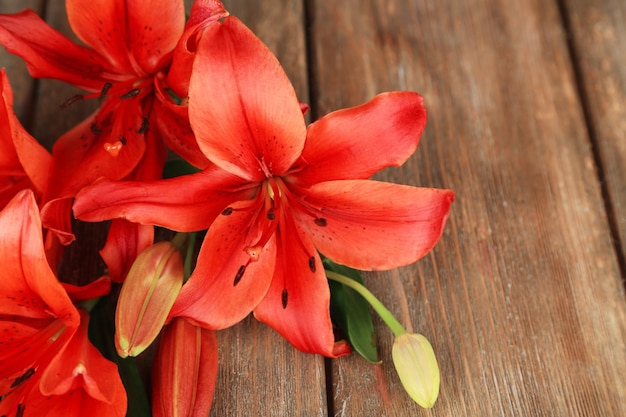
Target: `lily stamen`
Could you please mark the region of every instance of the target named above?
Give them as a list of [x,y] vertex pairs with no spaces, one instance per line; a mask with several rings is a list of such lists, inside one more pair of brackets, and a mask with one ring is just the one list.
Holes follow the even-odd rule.
[[12,389],[17,387],[34,375],[35,371],[35,369],[33,368],[29,368],[24,374],[16,378],[10,387]]
[[119,96],[119,98],[123,100],[138,96],[140,94],[141,90],[137,88],[135,88]]
[[68,99],[59,106],[59,107],[63,109],[68,107],[74,103],[82,100],[86,98],[86,96],[81,94],[78,94]]
[[102,99],[104,99],[109,91],[113,85],[111,82],[106,82],[101,90],[99,98]]
[[137,134],[144,134],[147,130],[149,126],[149,122],[148,118],[144,116],[142,120],[142,123],[140,127],[137,131]]
[[[265,210],[265,219],[269,222],[264,225],[263,231],[259,239],[254,244],[244,248],[245,252],[250,256],[250,261],[255,262],[259,259],[260,253],[270,239],[274,234],[280,222],[275,220],[279,219],[282,213],[282,194],[280,186],[277,184],[275,179],[271,179],[267,182],[265,190],[267,193],[265,196],[261,196]],[[230,213],[232,213],[232,207]]]

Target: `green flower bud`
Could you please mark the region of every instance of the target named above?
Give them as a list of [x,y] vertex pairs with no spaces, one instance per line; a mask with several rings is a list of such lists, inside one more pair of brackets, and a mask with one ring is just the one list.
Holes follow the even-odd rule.
[[432,347],[429,341],[421,334],[415,334],[405,333],[396,337],[392,349],[392,356],[394,365],[401,381],[405,389],[409,395],[416,403],[425,408],[432,408],[436,401],[439,393],[440,379],[440,373],[437,361]]
[[148,347],[158,335],[166,320],[170,310],[182,286],[184,277],[182,255],[171,242],[160,242],[147,248],[141,252],[133,264],[122,287],[116,311],[116,324],[115,341],[117,352],[121,357],[136,356]]

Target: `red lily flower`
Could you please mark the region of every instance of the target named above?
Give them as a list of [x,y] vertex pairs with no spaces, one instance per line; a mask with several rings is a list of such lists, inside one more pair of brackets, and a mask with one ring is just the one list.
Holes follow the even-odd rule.
[[48,263],[44,249],[41,223],[33,192],[29,189],[20,191],[0,214],[0,263],[3,267],[4,276],[0,283],[0,398],[0,415],[85,416],[85,406],[89,404],[90,410],[101,410],[103,415],[124,416],[126,408],[125,393],[115,365],[105,360],[89,342],[87,336],[88,314],[74,306],[72,299],[79,300],[102,295],[110,290],[108,280],[98,280],[84,288],[60,283]]
[[127,408],[127,399],[125,390],[118,373],[117,366],[112,362],[104,358],[88,339],[89,314],[83,309],[79,310],[81,318],[80,326],[61,350],[50,360],[37,368],[30,368],[23,374],[13,380],[11,387],[19,392],[10,391],[4,401],[0,403],[0,411],[5,415],[40,415],[64,417],[81,417],[87,414],[97,416],[125,417]]
[[[38,363],[48,355],[56,353],[67,342],[79,325],[79,314],[49,265],[44,252],[42,232],[38,209],[31,190],[21,190],[0,214],[0,264],[3,268],[4,277],[0,282],[0,325],[4,330],[0,332],[3,342],[0,346],[0,379],[22,375],[31,368],[37,369]],[[1,392],[0,398],[7,393]]]
[[130,222],[122,219],[114,219],[111,223],[107,236],[106,243],[99,253],[106,264],[110,279],[115,282],[123,282],[137,256],[145,249],[154,243],[154,227]]
[[50,176],[52,158],[50,154],[30,135],[24,129],[18,120],[13,110],[13,94],[4,69],[0,69],[0,194],[0,210],[22,189],[30,189],[36,192],[37,198],[40,199]]
[[170,315],[187,317],[209,328],[222,328],[237,322],[253,310],[256,318],[269,324],[300,350],[334,356],[348,352],[346,344],[335,345],[329,313],[329,289],[318,251],[337,262],[359,269],[386,269],[412,263],[427,253],[439,239],[454,196],[450,190],[426,189],[373,181],[366,179],[384,167],[402,164],[415,150],[427,119],[421,96],[413,92],[382,93],[367,104],[329,114],[306,128],[295,92],[275,57],[239,20],[230,17],[206,30],[199,44],[189,90],[189,116],[201,150],[216,166],[194,175],[163,181],[135,183],[102,182],[84,189],[76,198],[74,210],[77,217],[92,222],[115,216],[183,231],[210,227],[200,250],[195,271],[180,293]]
[[[97,112],[60,138],[53,147],[53,176],[43,200],[55,206],[45,208],[42,212],[45,225],[59,232],[59,236],[65,244],[73,240],[69,218],[72,198],[78,190],[101,176],[113,179],[127,178],[139,164],[149,165],[148,171],[158,174],[141,179],[159,178],[164,160],[164,148],[155,154],[150,148],[163,147],[162,140],[169,140],[176,148],[185,147],[179,143],[193,143],[185,110],[177,109],[171,102],[164,79],[172,62],[172,57],[181,37],[188,38],[226,13],[220,2],[215,0],[202,0],[194,9],[193,23],[184,34],[185,18],[183,0],[118,1],[102,0],[67,0],[66,5],[69,22],[76,35],[88,46],[77,45],[50,27],[31,10],[25,10],[15,15],[0,15],[0,41],[9,51],[23,57],[32,76],[40,78],[53,78],[71,83],[90,92],[70,99],[66,104],[85,98],[102,98],[103,103]],[[180,75],[170,77],[176,92],[184,92],[184,74],[188,74],[191,62],[186,55],[177,66]],[[156,121],[155,113],[168,122]]]
[[50,362],[42,374],[38,389],[31,392],[31,396],[25,399],[24,403],[32,415],[41,415],[65,417],[81,417],[87,415],[113,417],[125,417],[127,408],[127,398],[125,389],[119,375],[116,364],[104,358],[100,352],[91,343],[88,338],[89,314],[84,310],[79,310],[81,315],[81,325],[65,348]]

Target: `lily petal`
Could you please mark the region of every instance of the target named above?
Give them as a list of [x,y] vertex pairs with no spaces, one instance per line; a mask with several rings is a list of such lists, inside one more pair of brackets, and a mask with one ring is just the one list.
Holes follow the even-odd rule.
[[[0,389],[3,393],[0,409],[1,415],[36,415],[78,417],[90,414],[117,417],[125,417],[127,403],[126,394],[115,364],[104,359],[97,349],[89,343],[87,336],[88,314],[81,310],[81,327],[70,332],[65,331],[59,336],[59,331],[45,334],[47,345],[38,344],[27,359],[33,361],[31,366],[10,379],[11,387],[1,386],[8,379],[0,380]],[[0,366],[4,367],[7,362],[14,364],[17,359],[13,358],[3,359]],[[57,319],[53,324],[61,323]]]
[[432,249],[442,233],[454,195],[451,190],[422,188],[365,180],[326,181],[303,191],[307,203],[318,210],[311,209],[318,220],[314,221],[309,213],[297,211],[293,213],[306,230],[319,251],[334,261],[360,270],[386,270],[415,262]]
[[309,238],[291,221],[280,224],[279,237],[277,244],[277,263],[270,287],[266,295],[254,310],[255,317],[273,328],[299,350],[309,353],[315,353],[330,357],[334,357],[349,353],[350,350],[346,343],[339,343],[344,349],[337,349],[338,345],[335,344],[330,315],[330,292],[321,259]]
[[[73,197],[83,187],[102,177],[116,180],[126,177],[136,166],[141,159],[145,151],[145,140],[143,135],[137,134],[134,127],[137,120],[143,120],[138,106],[128,105],[125,110],[116,112],[117,119],[110,121],[128,128],[121,130],[125,136],[124,145],[121,141],[117,144],[111,143],[110,132],[104,130],[112,127],[102,127],[102,132],[94,131],[95,115],[91,116],[63,135],[55,143],[53,149],[53,169],[52,176],[57,180],[51,183],[48,192],[43,198],[47,201],[53,198],[66,197]],[[121,149],[118,154],[107,150],[107,146],[119,145]]]
[[0,126],[4,126],[0,131],[0,171],[10,170],[19,171],[24,171],[37,190],[43,191],[49,179],[52,159],[48,151],[35,140],[23,127],[13,111],[13,93],[4,69],[0,69],[0,96],[3,100],[0,104]]
[[39,211],[31,190],[24,190],[19,192],[0,214],[0,263],[3,267],[3,277],[0,281],[0,290],[3,300],[0,304],[0,314],[13,315],[32,318],[46,318],[57,317],[69,327],[77,327],[79,320],[77,311],[49,265],[44,252],[42,230]]
[[98,377],[105,375],[112,376],[117,375],[117,368],[115,364],[103,358],[99,351],[90,343],[87,334],[89,316],[86,311],[81,310],[81,325],[61,354],[55,357],[44,372],[40,386],[43,395],[61,395],[66,393],[77,385],[82,385],[89,395],[96,399],[110,403],[114,397],[116,391],[114,382],[116,378],[107,379]]
[[113,219],[110,226],[105,245],[100,251],[100,255],[107,265],[109,275],[112,281],[117,282],[123,282],[132,264],[140,252],[152,244],[154,240],[154,227],[149,225],[143,225],[129,222],[123,219]]
[[264,296],[270,284],[276,261],[276,249],[275,238],[271,237],[259,254],[256,262],[250,262],[250,257],[245,250],[252,242],[257,240],[262,230],[252,221],[260,215],[258,210],[249,209],[250,201],[232,205],[232,214],[219,216],[211,226],[208,231],[198,256],[198,262],[192,275],[184,286],[170,313],[170,317],[184,316],[207,328],[216,329],[226,328],[238,322],[248,315]]
[[333,112],[313,123],[308,127],[306,144],[302,154],[302,159],[307,164],[303,170],[294,174],[298,181],[309,184],[337,179],[366,179],[385,167],[402,165],[415,151],[426,124],[427,116],[422,97],[415,92],[391,92],[377,95],[374,99],[362,105]]
[[199,37],[204,29],[229,14],[225,9],[221,1],[217,0],[195,0],[192,6],[183,34],[180,38],[176,47],[173,52],[172,63],[166,79],[166,84],[178,97],[183,98],[187,97],[193,61],[195,54]]
[[41,219],[44,226],[46,228],[54,234],[60,244],[65,246],[70,244],[77,238],[72,231],[72,221],[71,217],[72,203],[72,197],[67,198],[60,198],[51,200],[45,203],[41,210]]
[[184,4],[182,0],[142,0],[138,1],[125,1],[129,40],[132,56],[141,67],[146,74],[152,74],[164,65],[166,59],[170,58],[171,54],[183,32],[185,24],[185,17]]
[[226,170],[249,180],[260,181],[269,174],[282,175],[299,156],[303,148],[306,135],[305,122],[293,87],[276,58],[266,46],[247,28],[237,19],[231,16],[226,18],[221,24],[215,24],[207,28],[199,43],[189,88],[189,119],[201,150],[212,162]]
[[0,389],[4,388],[1,395],[6,395],[6,387],[2,387],[2,380],[10,376],[18,376],[34,365],[47,364],[69,340],[75,332],[76,327],[68,328],[59,320],[54,318],[38,320],[32,320],[22,317],[16,317],[16,320],[3,320],[0,328],[3,332],[4,342],[0,347]]
[[[116,127],[108,124],[99,131],[94,129],[97,116],[93,115],[59,138],[53,148],[53,157],[52,176],[55,180],[50,182],[43,197],[44,204],[42,215],[45,226],[51,228],[65,241],[70,241],[71,231],[69,224],[70,211],[66,209],[72,204],[64,200],[73,198],[79,190],[101,177],[117,180],[127,177],[136,169],[143,169],[148,171],[154,168],[142,166],[163,164],[157,155],[158,151],[154,145],[146,153],[146,136],[137,133],[133,123],[141,119],[141,107],[126,104],[125,112],[120,109],[117,113],[122,116],[109,121],[115,124],[123,124],[125,136],[115,143],[111,143],[111,129]],[[111,147],[117,147],[117,151],[111,151]]]
[[121,73],[139,73],[138,63],[131,61],[128,41],[130,28],[127,22],[127,2],[103,0],[84,1],[78,0],[66,0],[67,16],[72,29],[79,39],[92,48],[101,56],[107,59],[109,63]]
[[[167,148],[162,140],[161,133],[158,129],[147,127],[143,134],[145,142],[145,151],[140,160],[129,175],[123,178],[126,180],[140,181],[161,179],[168,152]],[[151,112],[148,125],[154,125],[155,114]],[[148,111],[144,107],[144,113]]]
[[214,166],[206,170],[192,175],[187,175],[165,180],[128,182],[122,182],[103,180],[84,188],[76,197],[73,208],[75,216],[81,220],[93,222],[117,218],[123,218],[132,222],[159,226],[178,231],[187,232],[207,229],[213,221],[231,202],[250,198],[255,190],[248,188],[242,188],[246,182]]
[[164,94],[161,87],[157,82],[156,89],[156,93],[160,100],[155,100],[152,117],[163,139],[171,150],[194,166],[200,169],[206,169],[211,163],[202,152],[198,145],[194,134],[189,123],[188,107],[174,104]]
[[109,294],[111,287],[111,281],[108,276],[103,276],[85,285],[78,286],[73,284],[61,283],[71,300],[76,303],[77,302],[88,300]]
[[[78,406],[77,411],[82,411],[82,416],[87,413],[86,405],[93,404],[95,409],[104,409],[108,412],[103,415],[124,416],[127,408],[126,393],[119,375],[116,364],[104,358],[97,348],[90,343],[88,336],[89,313],[81,309],[81,325],[63,351],[53,359],[43,372],[39,386],[42,396],[56,400],[63,399],[67,408],[71,410]],[[56,401],[50,401],[52,407],[56,406]],[[39,401],[34,400],[35,407]],[[90,407],[89,412],[93,412]]]
[[81,40],[92,47],[101,55],[105,57],[122,73],[134,73],[141,76],[154,73],[169,57],[183,31],[185,21],[183,0],[159,0],[122,2],[105,0],[92,0],[88,2],[79,0],[67,0],[66,4],[68,17],[71,27]]
[[[116,417],[126,417],[127,403],[126,393],[122,385],[121,389],[116,385],[117,391],[113,401],[111,404],[98,400],[86,394],[86,392],[81,390],[72,390],[65,395],[53,396],[44,396],[37,392],[38,390],[33,389],[30,396],[25,400],[26,405],[24,409],[27,414],[24,415],[46,416],[81,417],[86,415]],[[11,415],[20,415],[18,414],[8,414]]]
[[24,370],[53,353],[70,338],[78,326],[80,318],[78,312],[48,264],[43,245],[42,228],[32,190],[21,190],[0,213],[0,264],[3,268],[3,277],[0,281],[0,317],[9,324],[3,328],[7,338],[0,346],[0,379]]
[[114,67],[95,52],[89,48],[76,44],[47,24],[33,10],[25,10],[14,15],[0,15],[0,44],[4,45],[8,51],[23,58],[27,65],[30,74],[35,78],[52,78],[73,84],[89,91],[99,91],[108,79],[117,79]]

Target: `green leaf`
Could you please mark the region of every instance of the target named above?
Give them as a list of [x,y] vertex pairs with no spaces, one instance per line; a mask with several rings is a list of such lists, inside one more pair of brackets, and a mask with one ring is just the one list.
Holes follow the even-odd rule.
[[163,171],[163,178],[171,178],[180,176],[185,175],[193,174],[202,171],[182,159],[178,158],[176,159],[168,160],[165,164]]
[[123,359],[118,356],[114,342],[114,321],[115,309],[112,302],[106,297],[102,297],[91,311],[91,316],[89,328],[89,338],[94,345],[99,349],[103,356],[117,364],[120,376],[126,390],[128,401],[127,416],[138,417],[151,417],[151,405],[146,390],[135,361],[135,358],[131,357]]
[[[374,327],[369,303],[360,295],[352,289],[340,283],[329,280],[329,284],[331,292],[331,317],[337,326],[344,331],[346,337],[355,351],[368,361],[372,363],[380,363],[377,350],[375,343]],[[363,280],[360,271],[335,263],[326,258],[323,258],[323,263],[326,270],[330,270],[363,284]]]

